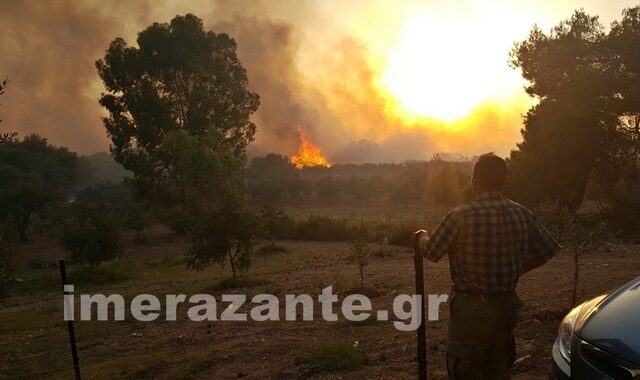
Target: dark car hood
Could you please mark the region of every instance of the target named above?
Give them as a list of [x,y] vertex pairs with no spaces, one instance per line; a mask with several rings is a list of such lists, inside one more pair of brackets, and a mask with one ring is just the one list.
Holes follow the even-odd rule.
[[608,296],[603,298],[590,307],[584,307],[576,325],[576,335],[595,346],[630,362],[640,365],[640,276]]

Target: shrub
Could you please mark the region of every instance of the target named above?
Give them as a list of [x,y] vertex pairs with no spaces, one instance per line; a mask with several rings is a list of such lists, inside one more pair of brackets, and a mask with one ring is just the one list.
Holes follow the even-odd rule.
[[406,223],[397,223],[389,226],[387,231],[388,240],[389,244],[406,247],[412,247],[412,238],[414,233],[417,229],[415,225],[410,224]]
[[80,263],[87,263],[92,268],[104,261],[115,258],[117,253],[121,251],[120,242],[120,235],[119,230],[115,222],[108,216],[98,211],[79,206],[75,211],[76,215],[72,219],[65,227],[61,234],[60,240],[63,247],[71,256],[72,261]]
[[291,236],[295,226],[295,221],[281,210],[273,207],[264,207],[257,213],[258,235],[262,238],[271,240],[273,246],[275,243],[275,238],[288,238]]
[[598,218],[588,217],[584,217],[580,218],[576,215],[571,213],[565,209],[561,209],[553,214],[546,217],[546,225],[553,235],[563,246],[567,250],[573,254],[574,262],[574,278],[572,294],[572,307],[576,305],[580,270],[580,259],[583,254],[590,253],[594,253],[600,250],[605,243],[607,239],[611,237],[611,232],[608,226]]
[[372,250],[369,245],[368,240],[368,235],[366,226],[362,223],[360,227],[355,231],[353,239],[349,248],[349,257],[350,261],[358,265],[360,280],[360,287],[364,286],[364,267],[368,265],[369,258],[372,254]]
[[347,225],[347,221],[344,219],[337,219],[325,216],[315,216],[311,215],[305,220],[297,221],[292,238],[297,240],[310,241],[350,241],[353,234],[353,228]]

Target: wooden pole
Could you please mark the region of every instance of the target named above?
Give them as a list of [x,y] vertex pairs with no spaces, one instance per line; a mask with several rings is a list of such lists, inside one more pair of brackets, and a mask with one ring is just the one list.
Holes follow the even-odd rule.
[[421,297],[419,310],[420,322],[417,332],[417,348],[419,380],[427,380],[427,357],[426,334],[425,305],[424,282],[424,276],[423,257],[419,245],[419,233],[414,234],[414,261],[416,294]]
[[[73,318],[71,318],[67,323],[68,330],[71,348],[72,357],[75,377],[76,380],[81,380],[80,368],[75,335],[75,330]],[[65,289],[65,285],[67,285],[66,269],[64,260],[60,260],[59,265],[62,283],[63,289],[63,296],[67,294],[67,292]],[[66,299],[65,304],[66,306]]]

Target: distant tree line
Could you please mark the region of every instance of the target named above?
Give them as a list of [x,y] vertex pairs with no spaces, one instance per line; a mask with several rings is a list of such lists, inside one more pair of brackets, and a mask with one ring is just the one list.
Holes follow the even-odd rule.
[[470,198],[470,177],[473,164],[471,160],[459,162],[447,161],[436,155],[430,160],[423,162],[407,162],[403,164],[382,164],[348,165],[348,171],[338,165],[331,168],[314,168],[298,170],[289,164],[287,157],[275,154],[270,154],[254,158],[248,167],[247,174],[249,185],[248,191],[251,199],[263,205],[286,204],[294,202],[310,203],[317,202],[324,203],[338,201],[350,201],[360,205],[368,205],[373,200],[380,202],[392,202],[402,206],[415,205],[438,205],[451,206],[459,204]]

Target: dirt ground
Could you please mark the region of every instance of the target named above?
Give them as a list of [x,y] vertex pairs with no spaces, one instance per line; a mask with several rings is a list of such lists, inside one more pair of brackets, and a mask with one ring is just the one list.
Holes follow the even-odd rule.
[[[193,322],[186,320],[186,308],[178,311],[178,321],[136,322],[77,322],[81,367],[86,379],[118,378],[286,379],[303,378],[326,379],[415,379],[417,375],[415,332],[401,332],[394,328],[391,321],[357,324],[348,321],[328,322],[320,320],[320,310],[316,306],[314,321],[280,322]],[[55,289],[47,291],[40,289],[27,290],[4,301],[0,310],[0,378],[72,378],[68,339],[61,312],[62,298]],[[570,254],[563,252],[542,267],[521,278],[518,292],[525,304],[517,330],[517,363],[514,369],[515,379],[547,379],[551,348],[560,321],[569,308],[573,277],[573,260]],[[271,293],[283,298],[285,294],[316,294],[331,284],[340,298],[357,290],[358,270],[347,258],[348,247],[345,243],[281,242],[290,252],[255,259],[250,275],[269,281],[264,285],[213,292],[216,297],[223,293]],[[167,236],[159,236],[140,246],[129,248],[117,265],[131,270],[136,276],[112,286],[76,286],[76,293],[88,292],[121,293],[128,299],[134,294],[196,293],[204,291],[225,273],[216,268],[203,272],[188,271],[170,260],[183,243]],[[581,301],[617,288],[640,274],[640,246],[611,244],[603,253],[582,257],[579,297]],[[373,309],[390,309],[395,295],[413,292],[413,266],[411,250],[393,247],[384,257],[374,257],[365,269],[365,292],[372,297]],[[296,364],[296,359],[318,346],[334,341],[353,342],[366,356],[366,365],[356,371],[316,373],[308,365]],[[448,309],[446,305],[442,308],[440,321],[428,323],[428,367],[430,379],[445,379],[444,342]],[[447,259],[437,264],[428,264],[425,271],[427,293],[449,293],[450,284]],[[24,260],[35,257],[54,260],[62,254],[50,243],[31,243]],[[55,274],[56,268],[38,270],[40,276]]]

